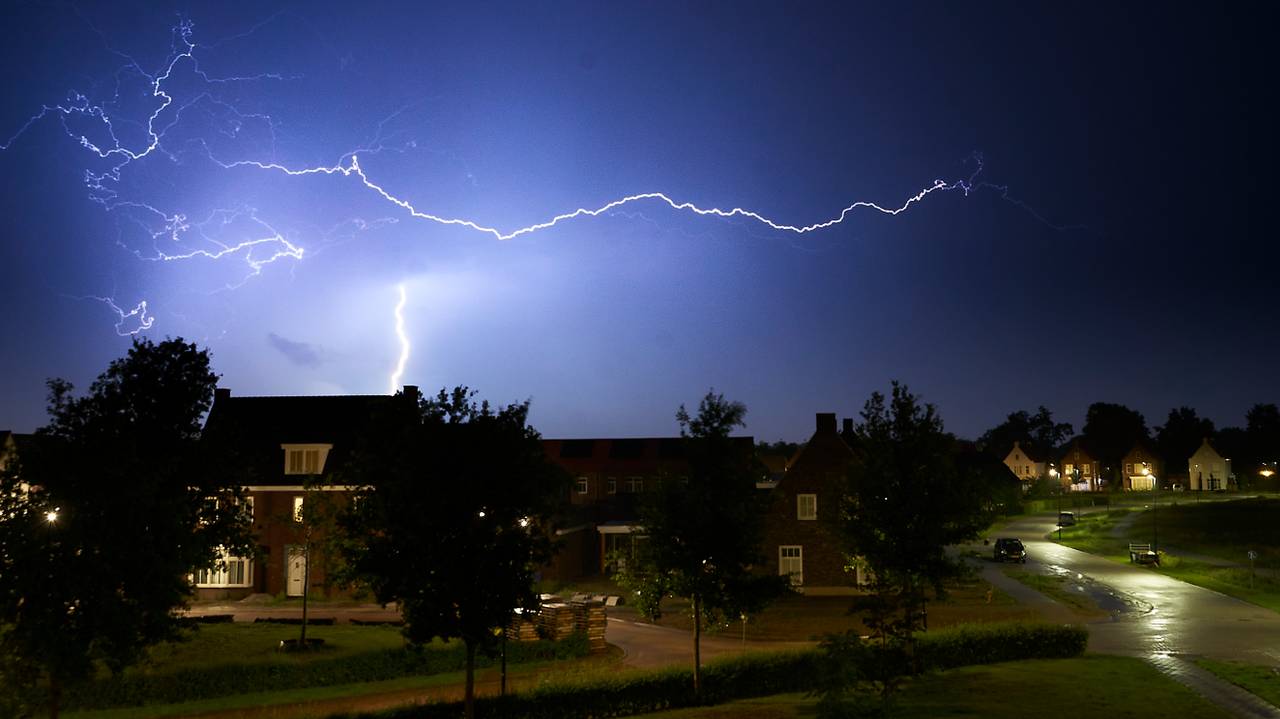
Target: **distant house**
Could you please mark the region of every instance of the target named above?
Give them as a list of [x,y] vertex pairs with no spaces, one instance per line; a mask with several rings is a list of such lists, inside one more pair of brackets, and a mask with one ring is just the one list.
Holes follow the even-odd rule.
[[198,599],[236,599],[255,593],[301,597],[305,591],[329,587],[321,556],[308,556],[304,549],[301,519],[309,490],[335,502],[346,502],[351,488],[339,485],[332,479],[376,413],[396,402],[417,403],[418,389],[407,385],[402,395],[285,396],[233,397],[228,389],[218,388],[204,430],[204,437],[229,443],[248,478],[247,497],[258,544],[258,557],[224,557],[221,565],[197,571],[193,577]]
[[1139,440],[1129,452],[1121,460],[1122,479],[1125,490],[1134,491],[1145,491],[1153,489],[1158,481],[1163,483],[1165,478],[1163,465],[1154,449],[1145,440]]
[[1019,441],[1015,440],[1014,445],[1004,459],[1004,463],[1014,475],[1024,482],[1029,483],[1041,477],[1046,476],[1047,468],[1047,460],[1033,455],[1032,451],[1022,447]]
[[[569,579],[613,571],[612,562],[625,562],[645,537],[639,521],[639,503],[644,492],[653,491],[661,481],[688,479],[689,469],[683,439],[679,437],[655,437],[651,438],[604,438],[548,439],[543,442],[545,456],[566,470],[573,479],[562,529],[557,531],[561,548],[552,564],[542,570],[545,578]],[[746,454],[754,451],[753,437],[734,437],[733,442]]]
[[1061,469],[1060,480],[1065,488],[1074,491],[1093,491],[1099,489],[1101,464],[1097,457],[1086,448],[1080,436],[1071,440],[1061,454],[1060,461]]
[[809,595],[854,593],[865,578],[846,558],[832,533],[831,526],[836,518],[848,466],[856,456],[837,429],[835,413],[817,413],[815,433],[792,459],[773,490],[775,495],[766,523],[765,552],[769,562],[769,571],[790,576],[797,589]]
[[1197,450],[1188,460],[1188,472],[1189,480],[1188,489],[1214,491],[1227,489],[1232,478],[1231,459],[1222,457],[1210,443],[1208,438],[1204,438],[1201,445]]

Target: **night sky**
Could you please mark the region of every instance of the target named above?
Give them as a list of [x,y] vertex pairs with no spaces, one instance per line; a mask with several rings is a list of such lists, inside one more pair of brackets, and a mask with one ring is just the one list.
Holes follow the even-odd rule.
[[[533,399],[532,421],[547,437],[674,434],[674,410],[714,388],[749,405],[747,432],[764,439],[808,437],[816,411],[854,416],[871,392],[898,378],[938,406],[949,430],[972,438],[1014,410],[1043,404],[1079,429],[1090,402],[1126,403],[1160,425],[1170,407],[1189,404],[1221,425],[1240,424],[1252,403],[1280,401],[1275,231],[1275,60],[1263,50],[1273,21],[1240,7],[1037,3],[801,4],[514,3],[488,8],[412,3],[182,4],[175,3],[12,4],[0,54],[3,232],[0,241],[0,427],[29,432],[44,421],[44,379],[60,375],[83,387],[128,347],[130,333],[183,337],[210,348],[223,385],[240,394],[386,393],[401,352],[394,312],[404,285],[404,331],[412,346],[402,381],[429,389],[466,383],[497,402]],[[797,235],[742,215],[721,219],[643,199],[500,241],[494,237],[644,192],[705,208],[744,208],[783,226],[821,224],[859,200],[897,209],[922,189],[971,177],[975,184],[931,193],[896,216],[860,208],[832,226]],[[409,209],[497,231],[412,216]]]

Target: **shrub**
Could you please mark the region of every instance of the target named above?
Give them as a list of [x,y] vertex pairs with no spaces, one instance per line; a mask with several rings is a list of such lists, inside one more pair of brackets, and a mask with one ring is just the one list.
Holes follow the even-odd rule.
[[[465,669],[465,649],[459,641],[440,648],[409,648],[384,650],[299,664],[284,664],[257,662],[147,674],[135,673],[95,681],[69,690],[64,701],[64,708],[100,708],[175,703],[238,694],[366,682],[458,671]],[[556,660],[587,656],[590,647],[584,634],[558,641],[512,642],[507,644],[507,661],[512,664],[544,660]],[[478,656],[477,666],[490,666],[497,658]]]
[[1081,655],[1087,646],[1088,632],[1083,627],[1071,625],[1032,624],[1022,623],[1000,623],[983,625],[964,625],[949,629],[918,635],[916,639],[916,655],[920,666],[927,670],[939,670],[975,664],[985,664],[1027,659],[1069,658]]

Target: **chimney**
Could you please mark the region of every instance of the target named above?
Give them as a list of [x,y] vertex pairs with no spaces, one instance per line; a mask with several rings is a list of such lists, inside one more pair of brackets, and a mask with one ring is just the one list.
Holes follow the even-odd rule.
[[217,387],[215,390],[214,402],[229,400],[231,396],[231,390],[228,388]]
[[852,435],[854,432],[854,423],[853,418],[844,418],[843,421],[842,434],[847,435]]
[[816,429],[818,433],[836,433],[836,413],[816,413]]
[[415,385],[403,385],[403,395],[408,402],[412,403],[413,406],[417,406],[419,398],[419,388]]

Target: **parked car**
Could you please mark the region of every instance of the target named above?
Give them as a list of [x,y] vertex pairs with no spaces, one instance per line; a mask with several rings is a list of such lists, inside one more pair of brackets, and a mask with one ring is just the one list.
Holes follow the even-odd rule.
[[1077,522],[1073,512],[1069,511],[1058,512],[1059,514],[1057,525],[1058,527],[1072,526]]
[[1024,546],[1018,538],[998,538],[995,543],[994,550],[994,560],[1001,562],[1008,561],[1026,563],[1027,554]]

